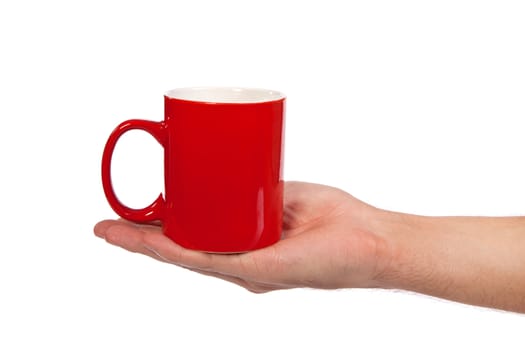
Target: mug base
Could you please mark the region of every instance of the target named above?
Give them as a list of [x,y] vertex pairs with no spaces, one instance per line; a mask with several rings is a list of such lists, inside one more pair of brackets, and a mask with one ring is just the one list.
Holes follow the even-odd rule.
[[199,249],[199,247],[183,244],[185,243],[178,242],[174,240],[170,237],[167,237],[171,239],[176,243],[185,249],[208,254],[229,255],[243,254],[247,253],[266,248],[276,243],[280,240],[262,245],[259,245],[245,249],[234,250],[208,249]]

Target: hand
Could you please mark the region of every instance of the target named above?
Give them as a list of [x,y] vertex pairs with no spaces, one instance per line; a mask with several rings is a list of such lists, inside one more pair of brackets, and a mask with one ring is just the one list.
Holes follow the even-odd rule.
[[278,289],[301,287],[323,288],[368,287],[378,286],[379,277],[383,272],[389,260],[389,250],[385,240],[374,231],[374,225],[382,211],[368,205],[340,190],[327,186],[297,182],[287,182],[285,186],[283,227],[281,241],[269,247],[247,253],[227,255],[206,253],[185,249],[163,235],[159,226],[151,225],[140,225],[120,220],[105,220],[95,226],[95,234],[108,242],[133,252],[141,253],[161,261],[180,266],[203,274],[220,278],[237,284],[251,291],[260,293]]

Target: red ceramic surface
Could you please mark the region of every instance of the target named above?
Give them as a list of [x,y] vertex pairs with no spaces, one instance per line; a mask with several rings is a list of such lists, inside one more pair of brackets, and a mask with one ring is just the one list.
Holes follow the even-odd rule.
[[[183,247],[202,251],[229,253],[253,250],[270,245],[279,240],[282,228],[283,188],[282,177],[285,97],[281,94],[267,90],[223,88],[179,89],[168,92],[165,97],[165,119],[161,122],[138,120],[128,120],[119,125],[110,136],[104,150],[102,164],[102,177],[105,194],[113,210],[123,218],[137,222],[161,220],[164,234]],[[154,203],[143,209],[130,209],[119,201],[112,187],[110,172],[112,154],[117,141],[122,134],[131,129],[141,129],[152,134],[165,149],[165,195],[160,195]]]

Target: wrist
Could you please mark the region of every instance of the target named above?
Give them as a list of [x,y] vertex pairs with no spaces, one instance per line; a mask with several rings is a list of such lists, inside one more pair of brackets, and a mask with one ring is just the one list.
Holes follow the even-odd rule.
[[412,289],[411,285],[416,284],[418,279],[423,278],[424,271],[429,271],[428,267],[430,258],[428,255],[429,251],[424,249],[425,242],[421,233],[427,230],[426,226],[431,226],[430,218],[419,216],[383,210],[379,210],[374,226],[374,231],[382,242],[382,249],[378,249],[380,261],[374,281],[377,287],[385,289]]

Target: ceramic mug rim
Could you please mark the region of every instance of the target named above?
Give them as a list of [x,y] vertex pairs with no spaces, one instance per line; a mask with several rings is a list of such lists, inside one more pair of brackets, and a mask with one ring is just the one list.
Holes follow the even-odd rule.
[[167,91],[164,95],[167,99],[181,100],[184,101],[200,103],[216,103],[220,104],[224,103],[231,104],[247,104],[273,102],[286,99],[285,95],[279,91],[259,88],[231,87],[185,87],[183,88],[178,88]]

